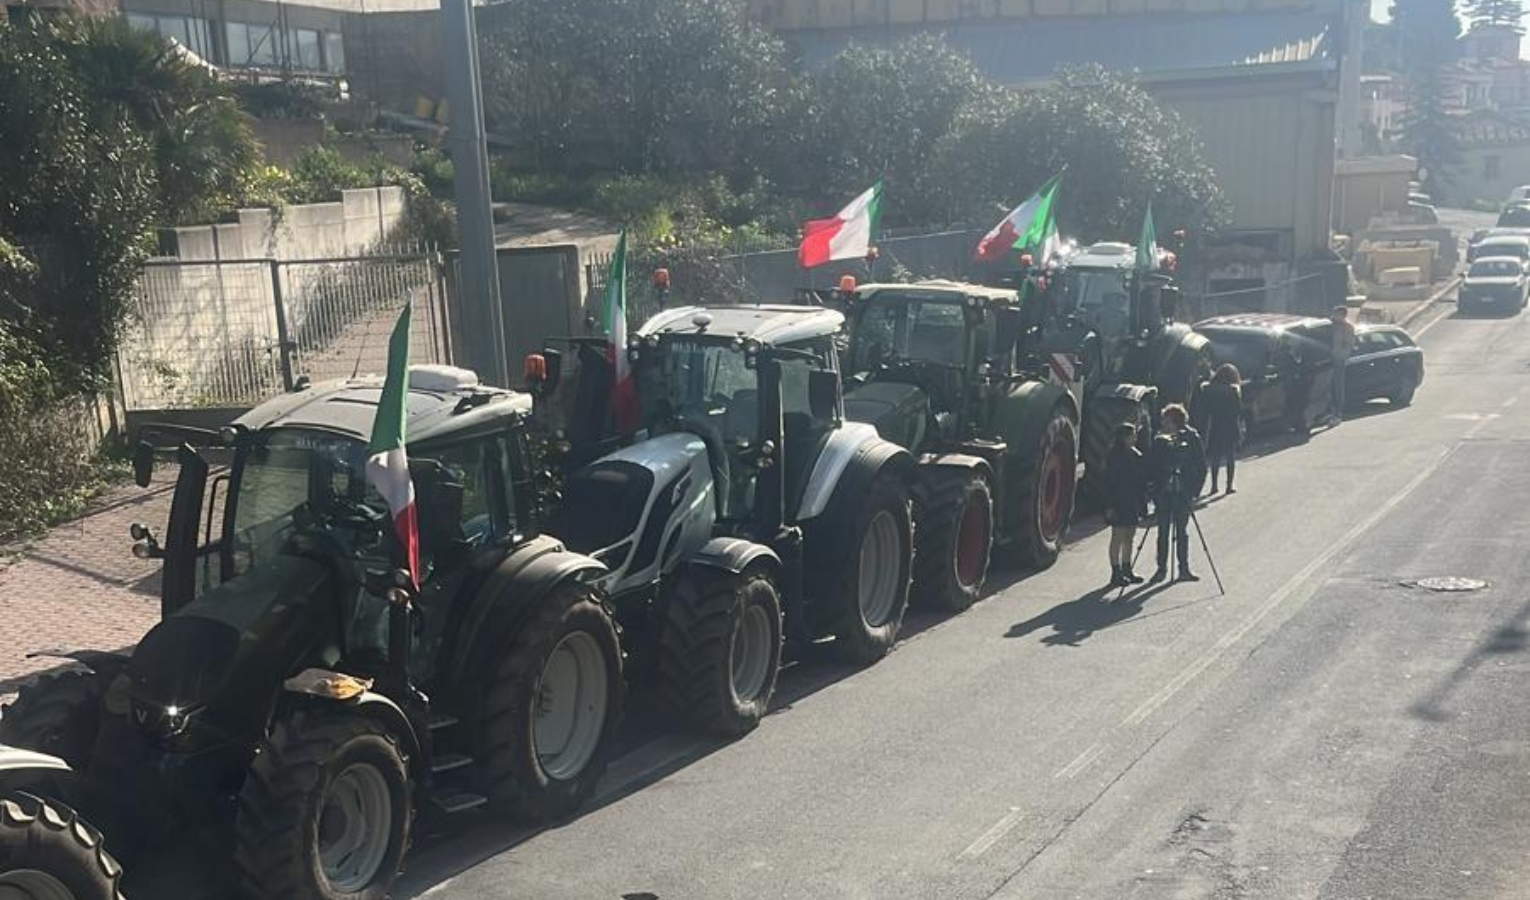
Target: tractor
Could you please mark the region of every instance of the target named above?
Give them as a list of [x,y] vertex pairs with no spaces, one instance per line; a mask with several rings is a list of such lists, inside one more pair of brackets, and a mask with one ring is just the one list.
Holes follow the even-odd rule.
[[105,850],[102,835],[70,808],[51,798],[56,780],[69,775],[69,765],[57,757],[0,745],[0,898],[7,900],[124,900],[118,889],[123,870]]
[[1201,384],[1210,376],[1211,356],[1209,342],[1175,317],[1180,292],[1173,279],[1178,257],[1160,247],[1156,267],[1149,271],[1136,269],[1136,248],[1124,243],[1098,243],[1064,252],[1057,267],[1043,270],[1028,267],[1016,276],[1022,286],[1027,280],[1038,289],[1040,327],[1033,332],[1031,352],[1045,359],[1058,379],[1068,381],[1084,412],[1083,453],[1086,492],[1099,494],[1102,469],[1117,424],[1134,423],[1145,446],[1164,406],[1175,402],[1193,407]]
[[1073,510],[1079,422],[1079,399],[1046,376],[1044,366],[1026,352],[1027,312],[1016,290],[947,281],[930,281],[911,284],[846,285],[837,293],[849,316],[845,404],[849,418],[875,427],[882,436],[912,451],[919,463],[911,485],[918,512],[919,544],[915,561],[915,597],[947,611],[963,610],[979,598],[995,545],[1030,567],[1044,568],[1054,563]]
[[81,775],[76,803],[106,830],[124,857],[192,844],[228,860],[242,896],[272,900],[384,898],[397,876],[417,814],[446,817],[476,807],[534,821],[566,816],[590,796],[603,770],[624,702],[623,660],[615,621],[597,585],[605,567],[539,531],[544,479],[526,423],[532,401],[526,395],[482,386],[466,370],[423,366],[408,371],[407,445],[420,542],[418,581],[399,565],[404,553],[385,502],[366,482],[367,440],[383,386],[376,376],[315,385],[267,402],[218,431],[146,425],[133,460],[137,481],[149,485],[157,451],[172,447],[179,467],[164,534],[135,524],[135,556],[162,559],[161,621],[128,653],[75,652],[79,666],[24,688],[0,719],[0,740],[61,756]]
[[590,554],[608,568],[597,582],[612,598],[635,671],[655,679],[665,704],[685,725],[711,733],[736,736],[754,728],[768,708],[784,654],[831,635],[838,656],[861,665],[877,661],[893,646],[908,602],[913,534],[906,473],[915,467],[909,453],[844,415],[836,342],[844,319],[835,311],[765,305],[679,308],[660,313],[636,330],[626,349],[640,407],[635,435],[611,428],[612,363],[603,340],[577,340],[577,376],[560,379],[562,355],[550,350],[529,366],[544,426],[564,440],[561,508],[551,529],[573,549]]

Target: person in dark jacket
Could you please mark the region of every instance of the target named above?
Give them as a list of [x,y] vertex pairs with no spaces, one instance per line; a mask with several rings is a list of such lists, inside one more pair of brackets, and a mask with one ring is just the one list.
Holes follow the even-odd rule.
[[1205,450],[1200,434],[1189,426],[1186,409],[1178,404],[1171,404],[1162,411],[1163,431],[1154,438],[1150,462],[1151,474],[1150,483],[1155,505],[1157,536],[1157,568],[1149,582],[1160,582],[1166,578],[1171,526],[1177,551],[1178,579],[1182,581],[1200,580],[1189,568],[1188,526],[1194,500],[1198,496],[1206,474]]
[[1116,587],[1142,583],[1143,579],[1132,571],[1132,556],[1138,524],[1147,512],[1145,459],[1136,446],[1137,428],[1129,422],[1117,426],[1114,442],[1107,458],[1105,474],[1106,500],[1105,521],[1112,526],[1109,549],[1112,572],[1111,586]]
[[1224,464],[1227,470],[1226,489],[1227,494],[1234,493],[1235,462],[1240,435],[1240,423],[1242,415],[1241,374],[1234,364],[1227,363],[1218,368],[1211,382],[1202,390],[1201,399],[1205,412],[1205,438],[1210,474],[1210,493],[1215,494],[1218,489],[1219,473]]

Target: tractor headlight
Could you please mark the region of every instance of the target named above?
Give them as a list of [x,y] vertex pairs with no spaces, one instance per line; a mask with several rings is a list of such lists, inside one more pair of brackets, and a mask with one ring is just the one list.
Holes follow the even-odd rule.
[[762,345],[759,340],[752,338],[748,338],[743,343],[743,348],[746,354],[753,356],[758,354],[762,350]]

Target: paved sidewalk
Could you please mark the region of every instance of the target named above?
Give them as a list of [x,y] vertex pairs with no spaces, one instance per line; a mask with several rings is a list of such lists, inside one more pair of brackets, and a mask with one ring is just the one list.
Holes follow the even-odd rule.
[[130,483],[107,492],[80,518],[52,529],[40,539],[0,549],[0,702],[8,701],[20,685],[40,673],[68,663],[54,658],[26,658],[29,652],[75,649],[117,649],[133,646],[158,618],[159,562],[135,559],[130,552],[129,524],[139,520],[161,530],[167,519],[173,480],[160,477],[148,491]]

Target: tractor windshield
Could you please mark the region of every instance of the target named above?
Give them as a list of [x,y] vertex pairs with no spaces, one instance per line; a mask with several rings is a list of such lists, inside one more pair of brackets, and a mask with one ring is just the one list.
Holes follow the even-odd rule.
[[386,503],[373,491],[369,491],[364,472],[366,449],[364,443],[344,437],[309,431],[277,430],[257,435],[244,453],[242,467],[233,489],[234,519],[229,541],[235,575],[274,557],[294,533],[317,525],[369,524],[386,520]]
[[1126,334],[1130,328],[1130,296],[1125,274],[1122,270],[1113,268],[1092,269],[1075,267],[1065,270],[1063,311],[1087,317],[1105,337],[1116,337]]
[[966,327],[961,296],[903,296],[878,293],[861,307],[851,323],[849,356],[846,371],[853,375],[873,371],[883,365],[899,362],[919,362],[966,368]]

